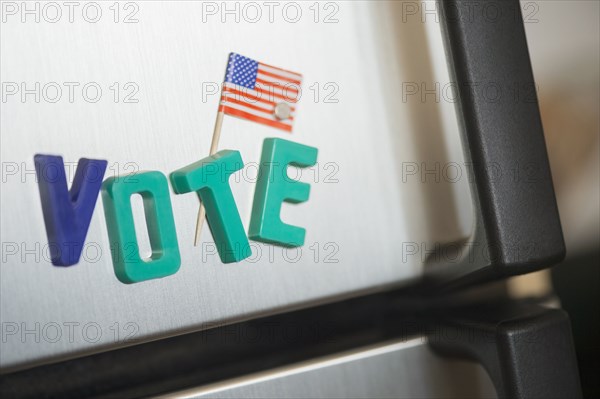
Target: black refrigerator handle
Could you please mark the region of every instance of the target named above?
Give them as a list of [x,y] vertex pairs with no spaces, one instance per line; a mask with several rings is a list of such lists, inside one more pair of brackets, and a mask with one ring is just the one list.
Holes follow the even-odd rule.
[[[564,258],[565,248],[551,176],[519,0],[445,0],[437,2],[450,72],[458,94],[458,117],[466,160],[469,165],[471,195],[476,213],[473,236],[467,242],[448,244],[461,248],[460,262],[450,265],[436,260],[445,258],[432,253],[425,266],[425,280],[441,291],[533,271],[551,266]],[[581,398],[577,366],[568,317],[562,310],[513,303],[482,305],[453,310],[446,309],[433,317],[428,341],[434,350],[442,355],[472,358],[481,363],[490,376],[500,397],[521,398]]]
[[425,270],[426,280],[452,287],[526,273],[548,267],[561,261],[566,254],[540,116],[535,85],[528,50],[519,0],[486,0],[478,1],[444,0],[437,3],[450,73],[458,95],[457,110],[466,162],[469,166],[471,193],[476,213],[473,236],[466,242],[448,244],[460,248],[459,262],[449,265],[438,260],[446,258],[433,254],[427,259]]
[[489,375],[495,387],[499,398],[530,399],[568,398],[577,399],[582,397],[574,345],[572,339],[570,322],[566,313],[558,309],[551,309],[536,305],[513,302],[445,311],[432,320],[428,336],[429,345],[435,352],[443,356],[476,360],[482,365]]

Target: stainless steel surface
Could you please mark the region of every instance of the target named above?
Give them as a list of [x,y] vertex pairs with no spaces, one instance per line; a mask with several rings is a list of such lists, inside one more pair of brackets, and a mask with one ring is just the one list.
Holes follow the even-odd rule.
[[474,363],[444,360],[432,354],[421,338],[403,342],[389,342],[381,345],[354,351],[249,376],[212,385],[169,394],[164,397],[185,399],[198,398],[382,398],[496,398],[496,393],[491,381],[481,366]]
[[[449,160],[463,165],[452,101],[421,101],[421,94],[406,96],[406,83],[444,87],[448,80],[439,27],[434,19],[404,18],[401,2],[338,2],[333,24],[322,21],[333,9],[321,10],[318,23],[308,1],[297,3],[303,12],[298,22],[287,22],[278,7],[271,23],[266,13],[255,23],[226,14],[208,14],[200,2],[147,2],[121,3],[118,23],[111,3],[98,2],[102,13],[99,22],[88,22],[95,10],[76,8],[70,23],[67,8],[57,23],[26,14],[2,14],[0,71],[3,88],[1,128],[2,185],[1,198],[2,265],[0,273],[2,340],[0,344],[0,368],[4,371],[173,335],[267,314],[406,284],[421,274],[423,261],[434,242],[454,240],[468,235],[473,222],[465,175],[451,183],[442,173]],[[182,263],[179,272],[167,278],[128,285],[120,283],[114,275],[102,202],[98,199],[81,262],[73,267],[61,268],[51,266],[33,163],[34,153],[63,155],[71,178],[79,157],[108,159],[107,176],[141,170],[157,170],[167,174],[208,154],[219,94],[214,91],[222,79],[226,58],[230,50],[304,74],[304,90],[292,135],[227,116],[219,148],[239,149],[248,168],[232,177],[232,186],[243,223],[248,228],[257,165],[264,137],[282,137],[319,148],[318,168],[302,172],[301,180],[312,184],[309,202],[283,208],[283,220],[307,228],[306,245],[297,251],[252,242],[254,256],[239,264],[222,265],[216,254],[209,229],[203,229],[201,248],[192,246],[198,201],[194,195],[172,196]],[[133,198],[141,247],[149,248],[139,198]],[[15,83],[19,93],[7,95]],[[63,92],[57,101],[57,85]]]

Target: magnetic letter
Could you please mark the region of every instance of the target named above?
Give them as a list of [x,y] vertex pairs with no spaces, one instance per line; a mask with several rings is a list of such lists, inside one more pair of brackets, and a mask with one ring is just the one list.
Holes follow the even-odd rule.
[[299,203],[307,201],[309,197],[310,185],[290,179],[287,174],[287,167],[290,165],[301,168],[312,166],[316,163],[318,149],[289,141],[275,138],[264,139],[261,162],[253,203],[252,213],[249,231],[249,236],[252,240],[292,247],[303,246],[306,232],[304,228],[282,223],[280,216],[282,202]]
[[63,160],[61,156],[56,156],[36,154],[34,159],[39,189],[52,263],[56,266],[70,266],[75,264],[79,261],[107,165],[107,161],[82,158],[79,161],[70,192],[68,189]]
[[[105,180],[102,186],[102,196],[111,249],[111,253],[116,276],[122,282],[128,284],[169,276],[177,272],[181,263],[176,232],[167,179],[164,174],[156,171],[138,173],[128,177],[112,177]],[[152,254],[148,261],[141,258],[137,241],[131,202],[132,194],[141,194],[143,201],[146,221]]]
[[170,177],[173,188],[177,194],[181,194],[196,191],[206,208],[206,215],[220,258],[223,263],[239,262],[252,254],[229,183],[229,178],[234,172],[243,168],[243,164],[239,151],[223,150],[211,156],[203,159],[171,173]]

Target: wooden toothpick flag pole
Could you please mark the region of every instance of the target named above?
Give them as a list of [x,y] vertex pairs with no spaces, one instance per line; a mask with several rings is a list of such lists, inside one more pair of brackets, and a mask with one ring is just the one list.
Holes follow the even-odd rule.
[[[291,133],[296,111],[295,105],[300,97],[302,75],[294,72],[262,63],[235,53],[231,53],[228,60],[224,83],[222,87],[218,113],[214,129],[210,151],[211,156],[217,152],[223,120],[225,114],[282,130]],[[201,201],[198,214],[195,235],[194,245],[198,246],[205,217],[205,209]]]
[[[224,116],[224,112],[220,110],[217,115],[214,128],[209,155],[214,155],[217,151],[220,138],[221,130]],[[202,202],[201,202],[197,218],[196,228],[195,233],[194,246],[198,246],[200,238],[201,232],[205,217],[205,208]]]

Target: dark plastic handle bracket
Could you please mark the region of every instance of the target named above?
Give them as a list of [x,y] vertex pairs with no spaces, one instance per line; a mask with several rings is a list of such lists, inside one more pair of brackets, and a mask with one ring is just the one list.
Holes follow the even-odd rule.
[[475,308],[442,314],[430,329],[429,344],[437,353],[447,356],[471,359],[480,362],[491,377],[500,398],[567,398],[576,399],[582,397],[575,353],[568,316],[561,310],[529,305],[505,304],[500,306]]
[[471,176],[471,192],[476,213],[476,224],[472,237],[464,242],[451,244],[453,248],[460,248],[459,262],[451,265],[438,259],[448,259],[434,254],[428,258],[425,269],[426,279],[450,287],[461,286],[534,271],[556,264],[564,258],[565,249],[546,149],[519,0],[489,0],[477,1],[445,0],[438,3],[450,72],[456,87],[459,100],[457,109],[465,155]]

